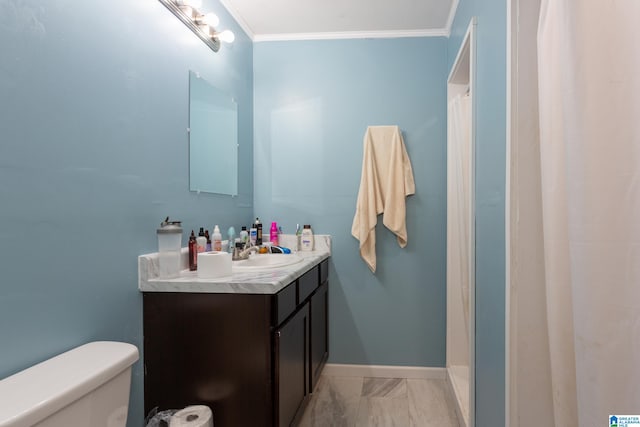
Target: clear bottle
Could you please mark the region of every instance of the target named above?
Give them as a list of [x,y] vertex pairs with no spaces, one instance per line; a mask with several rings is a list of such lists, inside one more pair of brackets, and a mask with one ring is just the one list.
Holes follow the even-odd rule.
[[278,246],[278,229],[276,221],[271,223],[270,234],[270,241],[273,246]]
[[314,238],[312,230],[310,225],[306,224],[303,228],[301,235],[300,244],[300,251],[314,251]]
[[189,239],[188,250],[189,248],[189,271],[193,271],[197,270],[197,246],[196,237],[194,232],[192,229]]
[[197,247],[197,251],[198,253],[203,252],[205,252],[206,248],[206,244],[207,240],[204,232],[204,228],[200,227],[199,233],[197,239],[196,237]]
[[214,230],[212,236],[213,247],[213,251],[221,251],[222,249],[222,238],[220,230],[218,226],[219,225],[215,225]]

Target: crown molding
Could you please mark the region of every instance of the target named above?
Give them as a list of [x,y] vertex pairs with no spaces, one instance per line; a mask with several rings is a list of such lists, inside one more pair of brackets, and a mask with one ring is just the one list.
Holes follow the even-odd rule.
[[325,40],[346,39],[361,39],[384,38],[428,37],[448,37],[448,32],[444,29],[431,29],[427,30],[372,31],[356,31],[334,32],[306,33],[292,33],[255,35],[253,38],[254,42],[279,41]]
[[453,0],[445,28],[431,29],[411,30],[375,31],[354,31],[332,32],[304,33],[259,34],[256,34],[244,19],[230,4],[228,0],[219,0],[223,6],[242,29],[253,42],[311,40],[363,39],[374,38],[396,38],[419,37],[449,37],[459,3],[459,0]]

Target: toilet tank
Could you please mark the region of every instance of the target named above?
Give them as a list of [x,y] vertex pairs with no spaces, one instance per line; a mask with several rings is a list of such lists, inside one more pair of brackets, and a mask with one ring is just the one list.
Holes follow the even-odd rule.
[[126,423],[131,379],[131,367],[138,359],[138,350],[135,346],[125,343],[103,341],[89,343],[73,349],[15,374],[0,381],[0,427],[124,427]]

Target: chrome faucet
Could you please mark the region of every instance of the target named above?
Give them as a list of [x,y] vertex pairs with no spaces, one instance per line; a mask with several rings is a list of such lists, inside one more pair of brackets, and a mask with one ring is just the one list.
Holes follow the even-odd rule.
[[248,259],[251,252],[259,252],[260,248],[250,243],[247,243],[242,250],[237,246],[234,249],[232,257],[232,260],[236,261],[237,260],[243,260]]

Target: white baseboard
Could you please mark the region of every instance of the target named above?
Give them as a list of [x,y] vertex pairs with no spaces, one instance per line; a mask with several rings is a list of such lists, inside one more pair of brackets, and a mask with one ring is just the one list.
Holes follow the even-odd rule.
[[442,367],[422,367],[402,366],[378,365],[333,364],[327,363],[324,368],[323,375],[330,376],[346,376],[382,378],[430,379],[446,379],[446,368]]

